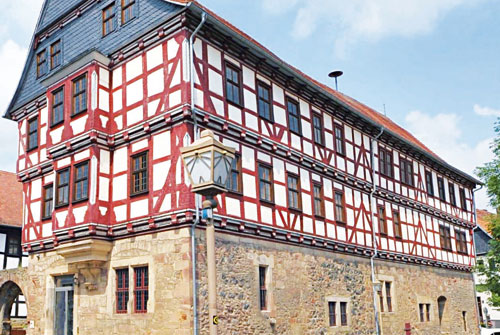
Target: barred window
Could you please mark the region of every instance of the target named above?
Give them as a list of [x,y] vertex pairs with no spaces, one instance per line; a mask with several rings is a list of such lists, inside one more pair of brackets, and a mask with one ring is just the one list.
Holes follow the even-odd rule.
[[262,310],[266,310],[267,308],[267,291],[266,282],[267,268],[264,266],[259,266],[259,293],[260,309]]
[[336,302],[332,301],[330,301],[329,303],[328,301],[329,317],[329,326],[331,327],[336,326]]
[[141,153],[132,157],[132,177],[131,194],[134,195],[144,193],[148,191],[148,151]]
[[149,282],[148,273],[148,267],[139,267],[134,269],[134,282],[135,312],[138,313],[147,313],[148,291],[148,286]]
[[116,313],[127,313],[127,308],[129,297],[129,272],[128,268],[125,269],[120,269],[116,270],[117,289],[116,294]]
[[392,312],[392,304],[391,287],[391,282],[386,281],[385,284],[386,298],[387,308],[388,312]]
[[74,171],[74,188],[73,201],[79,201],[84,200],[88,198],[88,162],[84,162],[75,166]]
[[340,302],[340,310],[341,322],[341,326],[347,326],[348,322],[347,313],[347,302]]

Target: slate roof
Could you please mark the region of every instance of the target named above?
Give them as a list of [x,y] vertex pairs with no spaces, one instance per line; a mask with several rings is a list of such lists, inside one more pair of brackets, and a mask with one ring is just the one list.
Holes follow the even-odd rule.
[[[119,10],[122,1],[115,1],[115,31],[102,38],[102,9],[111,3],[107,1],[100,1],[95,3],[77,19],[72,21],[43,41],[34,49],[33,39],[27,61],[15,94],[4,117],[9,118],[10,113],[44,93],[46,89],[40,82],[80,57],[92,51],[98,51],[104,55],[109,55],[127,43],[136,39],[177,13],[182,7],[164,0],[138,0],[137,17],[124,25],[118,23],[120,19]],[[81,0],[45,0],[34,36],[51,24],[58,21],[74,8]],[[59,39],[62,41],[62,64],[56,69],[49,71],[47,75],[37,78],[36,71],[36,54],[44,49],[48,50],[51,44]],[[53,13],[48,12],[52,9]]]
[[76,7],[81,3],[85,2],[87,0],[46,0],[42,8],[40,16],[36,29],[36,34],[49,26],[60,17],[62,16]]
[[16,174],[4,171],[0,171],[0,226],[7,226],[22,227],[22,222],[23,200],[22,202],[23,190],[22,183],[17,181]]

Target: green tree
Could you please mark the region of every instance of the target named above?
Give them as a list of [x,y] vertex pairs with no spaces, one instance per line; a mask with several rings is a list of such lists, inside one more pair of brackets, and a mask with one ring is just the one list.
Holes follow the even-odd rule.
[[[489,241],[490,249],[486,257],[486,262],[478,262],[477,269],[478,273],[485,276],[486,282],[478,287],[479,291],[487,290],[491,292],[491,296],[490,303],[496,307],[500,307],[500,269],[496,268],[498,263],[500,266],[500,217],[497,213],[488,218],[489,224],[488,228],[493,238]],[[486,187],[491,206],[496,209],[500,209],[500,121],[495,122],[495,128],[496,137],[493,143],[492,147],[494,155],[494,159],[483,166],[477,168],[476,173],[484,183]]]

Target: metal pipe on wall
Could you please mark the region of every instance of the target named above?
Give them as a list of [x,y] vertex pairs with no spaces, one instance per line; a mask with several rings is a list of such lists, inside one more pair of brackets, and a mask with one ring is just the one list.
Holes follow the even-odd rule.
[[[475,305],[476,317],[478,321],[477,327],[478,326],[480,333],[481,331],[480,318],[480,314],[479,307],[477,303],[477,299],[478,297],[473,273],[471,273],[473,281],[473,286],[475,301]],[[477,190],[475,189],[472,190],[472,209],[474,218],[474,222],[477,227],[477,211],[475,197],[475,193],[482,189],[484,185],[480,185],[480,186]],[[473,230],[472,237],[473,247],[474,257],[476,254],[475,235]]]
[[[193,310],[193,334],[198,335],[198,298],[197,293],[196,270],[197,263],[196,259],[196,238],[195,234],[196,230],[196,226],[199,222],[200,216],[199,212],[201,200],[201,196],[195,193],[195,220],[191,227],[191,240],[192,262],[192,272]],[[194,131],[193,129],[194,140],[200,139],[199,132],[195,110],[194,91],[194,73],[195,69],[194,64],[194,38],[205,23],[208,15],[203,11],[201,21],[194,31],[191,35],[189,40],[190,64],[190,89],[191,93],[190,98],[190,105],[194,123]]]
[[374,203],[374,195],[376,191],[375,175],[374,152],[374,144],[380,137],[384,133],[384,128],[381,128],[380,133],[370,141],[370,160],[372,171],[372,189],[370,193],[370,206],[372,229],[372,240],[374,251],[374,253],[370,259],[373,296],[374,318],[375,318],[376,334],[381,335],[381,331],[377,301],[377,292],[375,286],[376,280],[374,259],[378,256],[378,251],[375,231],[374,218],[374,212],[376,207]]

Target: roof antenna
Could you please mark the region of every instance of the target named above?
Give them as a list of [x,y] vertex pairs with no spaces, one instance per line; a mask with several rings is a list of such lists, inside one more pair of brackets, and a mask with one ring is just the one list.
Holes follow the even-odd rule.
[[335,71],[334,71],[330,73],[329,72],[329,77],[331,78],[335,78],[335,85],[337,92],[338,90],[338,85],[337,78],[343,75],[343,71],[337,70]]
[[386,114],[386,105],[384,102],[383,106],[384,116],[388,116]]

